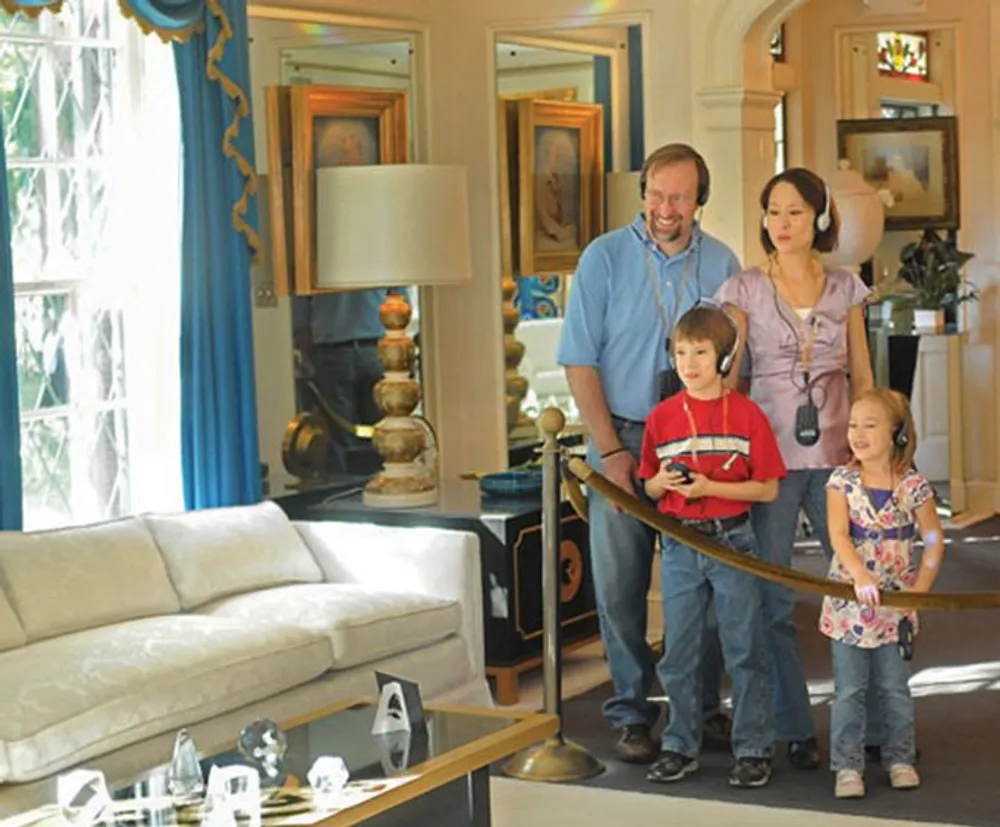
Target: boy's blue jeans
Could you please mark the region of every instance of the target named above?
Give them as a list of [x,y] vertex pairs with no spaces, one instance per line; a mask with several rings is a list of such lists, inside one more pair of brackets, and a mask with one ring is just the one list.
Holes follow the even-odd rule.
[[[612,512],[609,500],[592,492],[588,498],[590,555],[599,623],[615,694],[603,706],[604,717],[614,730],[629,724],[654,725],[662,712],[659,705],[646,702],[652,688],[655,667],[653,655],[647,642],[648,598],[656,532],[630,515]],[[698,661],[704,670],[704,718],[719,711],[721,670],[713,627],[705,635]],[[616,430],[622,443],[638,461],[644,429],[640,424],[616,422]],[[602,465],[592,442],[588,454],[588,463],[599,470]],[[635,482],[637,493],[643,498],[641,483]]]
[[[771,757],[774,738],[773,710],[767,656],[763,640],[763,626],[759,588],[755,577],[707,557],[664,535],[662,539],[662,585],[666,639],[665,653],[658,666],[660,680],[670,701],[670,718],[662,737],[662,748],[692,758],[697,756],[701,747],[702,713],[700,701],[702,688],[701,654],[709,607],[714,604],[725,665],[732,682],[733,719],[732,744],[735,757]],[[756,557],[754,535],[748,522],[714,537],[718,540]]]
[[832,708],[830,742],[830,766],[835,771],[851,769],[863,772],[865,764],[864,747],[868,714],[866,700],[872,686],[878,699],[879,719],[883,736],[881,744],[882,763],[887,767],[896,764],[912,765],[915,760],[914,706],[908,685],[910,671],[908,664],[900,655],[896,643],[873,648],[863,648],[832,640],[832,652],[834,683],[834,698]]

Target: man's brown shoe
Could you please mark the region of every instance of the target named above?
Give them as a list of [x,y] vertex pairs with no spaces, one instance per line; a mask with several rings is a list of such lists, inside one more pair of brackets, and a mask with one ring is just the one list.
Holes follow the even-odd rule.
[[623,762],[632,763],[650,763],[656,758],[660,750],[659,745],[653,741],[650,735],[650,728],[644,724],[629,724],[619,729],[619,736],[614,746],[615,752]]

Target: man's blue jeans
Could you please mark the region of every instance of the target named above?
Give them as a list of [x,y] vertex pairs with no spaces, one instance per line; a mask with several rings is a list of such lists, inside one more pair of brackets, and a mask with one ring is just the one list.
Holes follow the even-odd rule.
[[[608,499],[593,492],[589,496],[589,532],[591,564],[599,622],[615,694],[603,706],[603,714],[611,727],[617,729],[629,724],[654,725],[660,714],[660,706],[647,702],[654,678],[654,659],[646,638],[648,615],[648,598],[656,532],[628,514],[612,512]],[[720,705],[721,665],[716,638],[713,612],[710,627],[702,642],[703,655],[699,657],[704,669],[704,718],[718,712]],[[616,423],[619,439],[638,461],[644,428],[636,423],[620,423]],[[598,471],[602,464],[592,443],[588,455],[588,463]],[[642,497],[641,483],[636,482],[637,493]]]
[[863,772],[865,763],[864,750],[868,702],[874,688],[877,699],[880,724],[883,735],[881,746],[882,763],[887,767],[897,763],[911,765],[915,762],[914,705],[908,686],[909,666],[900,655],[896,644],[887,644],[870,650],[832,640],[834,691],[831,719],[830,748],[830,764],[833,771],[849,769]]
[[[662,748],[692,758],[699,754],[701,743],[700,708],[702,671],[699,662],[707,615],[712,604],[715,608],[724,662],[733,686],[733,711],[732,744],[735,757],[770,757],[773,748],[774,730],[767,652],[764,645],[760,595],[756,577],[712,559],[664,535],[662,539],[662,583],[666,632],[666,649],[658,667],[659,677],[670,700],[671,712],[669,722],[662,736]],[[756,557],[754,536],[748,521],[743,525],[713,538]]]

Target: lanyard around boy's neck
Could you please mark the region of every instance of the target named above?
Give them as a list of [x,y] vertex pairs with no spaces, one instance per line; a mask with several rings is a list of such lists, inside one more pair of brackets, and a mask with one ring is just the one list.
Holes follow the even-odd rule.
[[[695,420],[688,404],[689,395],[686,390],[683,395],[682,404],[685,413],[688,419],[691,437],[690,453],[695,464],[700,468],[700,461],[698,456],[697,445],[699,437]],[[729,433],[728,411],[729,391],[724,389],[722,397],[723,419],[723,439],[728,441]],[[733,452],[723,465],[722,469],[728,471],[737,458],[737,453]]]

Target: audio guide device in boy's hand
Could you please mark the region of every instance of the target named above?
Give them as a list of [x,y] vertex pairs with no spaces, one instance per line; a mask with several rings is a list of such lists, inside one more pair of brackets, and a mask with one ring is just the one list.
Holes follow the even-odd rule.
[[694,482],[694,479],[691,471],[684,463],[675,461],[670,463],[665,467],[668,472],[678,473],[682,475],[684,484],[690,484]]

